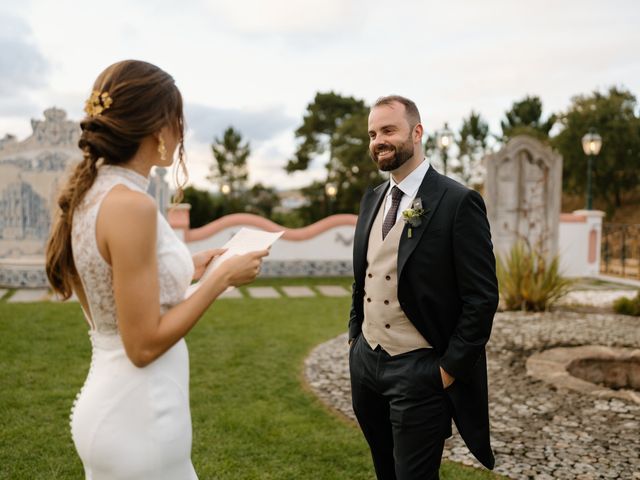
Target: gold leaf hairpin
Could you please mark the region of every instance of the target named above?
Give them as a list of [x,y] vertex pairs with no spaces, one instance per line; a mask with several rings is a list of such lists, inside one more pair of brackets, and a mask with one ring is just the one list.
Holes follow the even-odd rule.
[[103,92],[93,91],[90,97],[86,101],[84,110],[89,117],[95,117],[101,115],[103,111],[107,110],[113,102],[108,92]]

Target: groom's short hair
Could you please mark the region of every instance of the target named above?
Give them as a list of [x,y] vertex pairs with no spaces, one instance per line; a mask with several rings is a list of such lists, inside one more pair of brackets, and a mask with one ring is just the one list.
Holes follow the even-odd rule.
[[387,96],[379,97],[374,104],[372,108],[385,105],[390,105],[395,102],[400,103],[405,106],[406,116],[407,120],[411,129],[413,129],[417,124],[421,122],[420,114],[416,105],[413,101],[405,97],[398,95],[389,95]]

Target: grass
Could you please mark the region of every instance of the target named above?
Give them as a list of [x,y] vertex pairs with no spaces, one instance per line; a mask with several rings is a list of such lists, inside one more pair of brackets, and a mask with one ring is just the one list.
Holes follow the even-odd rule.
[[[357,426],[331,413],[303,386],[302,371],[303,360],[312,347],[345,331],[349,298],[316,297],[309,299],[263,299],[221,300],[212,307],[187,338],[191,361],[191,401],[194,435],[192,460],[201,479],[247,480],[256,479],[311,480],[374,479],[368,448]],[[0,423],[0,479],[83,479],[81,464],[74,450],[68,427],[68,416],[72,401],[84,381],[89,364],[91,350],[78,304],[33,303],[16,305],[0,301]],[[442,479],[468,480],[501,478],[488,472],[445,462],[442,469]],[[346,280],[258,280],[260,285],[286,285],[349,284]]]

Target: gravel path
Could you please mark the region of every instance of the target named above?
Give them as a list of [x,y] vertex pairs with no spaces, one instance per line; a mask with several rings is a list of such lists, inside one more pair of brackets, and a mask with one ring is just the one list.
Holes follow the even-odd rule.
[[599,307],[600,306],[610,306],[618,299],[624,297],[631,298],[636,296],[636,290],[628,290],[630,289],[606,290],[602,289],[600,290],[575,290],[568,293],[558,301],[558,305],[582,305]]
[[[533,314],[508,312],[496,314],[491,340],[488,346],[490,409],[492,425],[492,442],[496,456],[496,472],[513,479],[565,479],[580,480],[603,479],[640,479],[640,405],[617,399],[604,399],[554,387],[526,375],[525,362],[532,353],[558,346],[600,345],[638,348],[640,344],[640,319],[609,314],[591,314],[568,312]],[[305,373],[310,386],[324,402],[354,420],[350,392],[346,333],[315,348],[305,362]],[[446,442],[445,458],[469,465],[480,466],[468,452],[458,433]]]

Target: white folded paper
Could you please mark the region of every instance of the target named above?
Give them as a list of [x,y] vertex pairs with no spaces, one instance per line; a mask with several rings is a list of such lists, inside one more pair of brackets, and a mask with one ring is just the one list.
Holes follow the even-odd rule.
[[[284,231],[276,232],[266,232],[242,227],[223,247],[228,250],[209,264],[199,281],[189,287],[185,294],[185,298],[189,297],[201,286],[204,279],[208,277],[221,263],[235,255],[242,255],[247,253],[266,249],[270,247],[283,235]],[[229,287],[228,291],[235,287]]]

